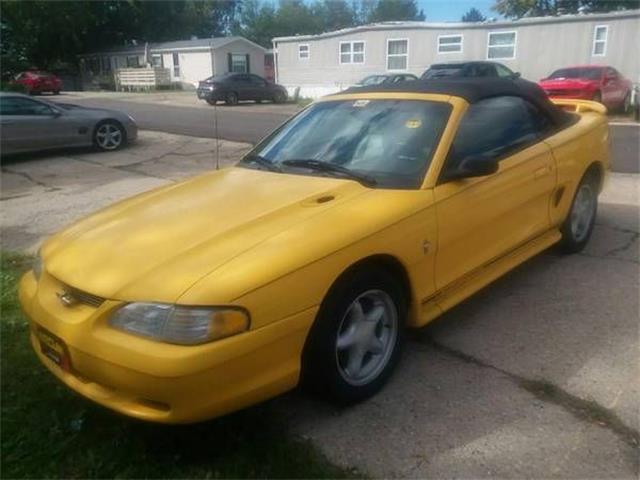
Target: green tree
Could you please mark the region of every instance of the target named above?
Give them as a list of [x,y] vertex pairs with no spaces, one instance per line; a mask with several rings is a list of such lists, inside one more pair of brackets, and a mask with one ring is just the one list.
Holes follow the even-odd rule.
[[316,16],[311,8],[302,0],[281,0],[276,13],[276,25],[280,35],[285,36],[303,34],[312,34],[321,32],[323,19]]
[[539,16],[556,15],[562,13],[577,13],[581,7],[590,12],[605,12],[628,9],[635,9],[640,8],[640,0],[496,0],[492,8],[495,11],[508,18],[519,18],[525,16]]
[[331,31],[351,27],[357,24],[357,15],[354,4],[350,5],[346,0],[326,0],[315,2],[312,6],[312,11],[321,21],[322,31]]
[[621,10],[636,9],[640,9],[640,0],[582,0],[580,3],[584,5],[591,12],[607,12]]
[[259,0],[246,0],[242,3],[240,17],[238,22],[234,29],[234,34],[241,35],[267,48],[271,48],[271,39],[279,34],[276,19],[276,8],[270,3],[261,4]]
[[359,25],[368,23],[372,16],[377,4],[376,0],[353,0],[352,7],[354,11],[355,15],[355,24]]
[[0,24],[2,36],[2,74],[11,74],[10,70],[17,70],[31,67],[54,69],[63,65],[75,65],[77,54],[106,47],[129,44],[135,40],[142,42],[154,42],[189,38],[194,35],[204,37],[225,35],[232,31],[238,14],[240,0],[181,0],[159,1],[125,0],[63,1],[35,0],[26,1],[6,1],[2,0]]
[[463,15],[461,19],[462,22],[482,22],[486,20],[486,18],[479,10],[474,7],[473,7]]
[[419,10],[415,0],[378,0],[367,21],[372,22],[397,21],[425,21],[425,15],[423,11]]
[[[46,1],[8,2],[2,1],[2,54],[3,72],[14,63],[13,67],[25,66],[46,67],[75,60],[75,55],[83,49],[93,25],[104,20],[96,18],[103,12],[90,2],[50,2]],[[15,59],[10,57],[17,54]]]

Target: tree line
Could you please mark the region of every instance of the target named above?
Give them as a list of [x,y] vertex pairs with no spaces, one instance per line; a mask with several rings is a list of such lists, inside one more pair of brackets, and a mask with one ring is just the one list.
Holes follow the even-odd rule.
[[[41,0],[3,0],[0,4],[0,65],[3,76],[28,68],[54,69],[75,65],[77,54],[134,43],[155,42],[230,35],[240,35],[268,48],[273,37],[303,34],[313,34],[377,22],[392,21],[424,21],[429,13],[421,10],[415,0],[280,0],[275,3],[263,0],[170,0],[160,1],[126,0],[61,1]],[[640,7],[640,0],[495,0],[494,11],[507,18],[577,12],[582,8],[594,12]],[[476,22],[486,20],[481,12],[473,7],[462,17],[462,21]]]

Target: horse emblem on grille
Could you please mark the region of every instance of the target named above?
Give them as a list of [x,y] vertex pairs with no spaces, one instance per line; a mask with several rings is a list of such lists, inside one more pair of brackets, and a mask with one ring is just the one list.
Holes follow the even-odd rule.
[[78,303],[78,299],[71,293],[67,291],[63,291],[61,292],[57,292],[56,294],[61,303],[66,307],[70,307]]

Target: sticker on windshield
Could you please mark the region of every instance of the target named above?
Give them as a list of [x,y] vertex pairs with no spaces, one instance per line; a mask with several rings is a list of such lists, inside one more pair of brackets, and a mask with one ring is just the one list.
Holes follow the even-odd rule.
[[364,107],[369,104],[370,101],[369,100],[365,100],[359,99],[361,100],[357,100],[353,103],[353,107]]
[[421,120],[417,119],[410,119],[406,121],[405,124],[406,127],[411,129],[415,129],[420,127],[422,123]]

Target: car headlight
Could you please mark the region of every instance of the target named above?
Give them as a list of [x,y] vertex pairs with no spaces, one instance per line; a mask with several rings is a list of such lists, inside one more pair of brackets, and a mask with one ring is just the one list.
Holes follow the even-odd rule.
[[33,272],[36,279],[37,280],[39,280],[41,276],[43,269],[43,263],[42,258],[40,253],[39,251],[33,262],[32,267]]
[[192,307],[152,303],[129,303],[115,311],[109,321],[111,326],[129,333],[149,338],[158,341],[186,345],[195,345],[213,341],[241,333],[248,330],[250,321],[248,313],[243,309],[231,307]]

